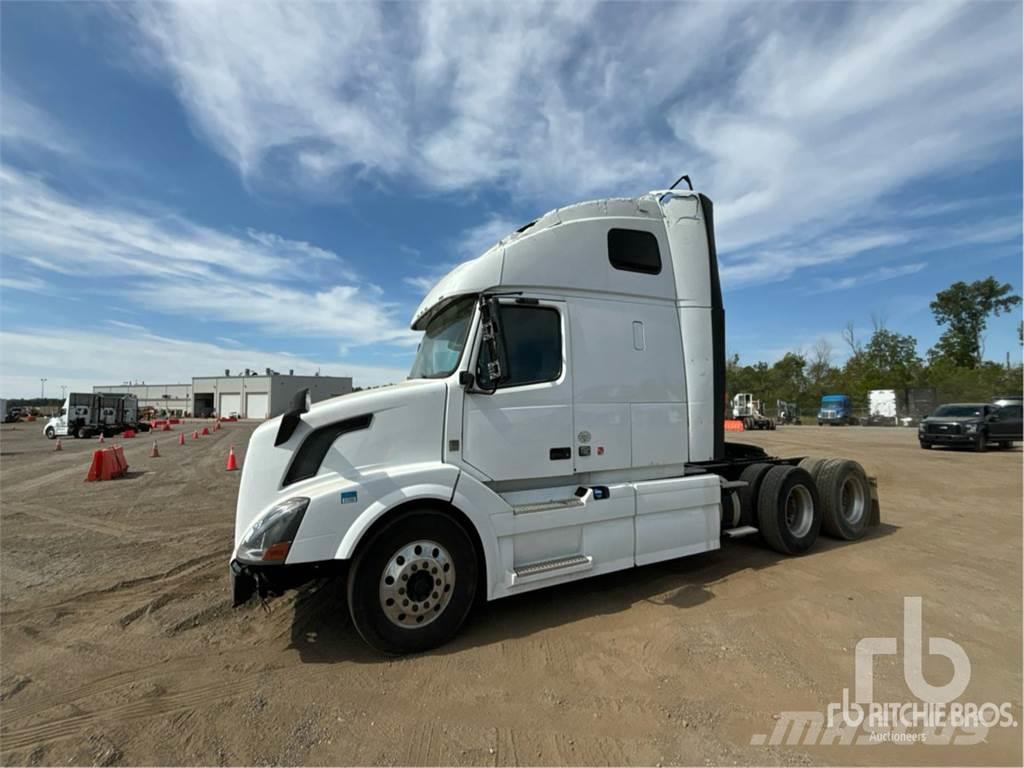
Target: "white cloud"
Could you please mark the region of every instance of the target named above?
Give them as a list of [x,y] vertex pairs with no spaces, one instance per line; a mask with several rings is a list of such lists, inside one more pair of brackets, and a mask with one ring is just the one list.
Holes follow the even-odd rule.
[[243,15],[229,4],[172,3],[130,7],[138,35],[149,54],[169,75],[197,128],[249,178],[287,178],[309,187],[358,176],[440,190],[476,190],[496,186],[539,209],[599,194],[636,192],[668,183],[684,169],[714,198],[723,253],[799,235],[802,241],[875,211],[883,202],[898,210],[900,191],[917,180],[940,180],[993,159],[1001,149],[1020,145],[1021,8],[1010,3],[714,4],[462,4],[443,2],[399,6],[325,3],[248,4]]
[[[411,344],[416,335],[406,329],[406,310],[383,296],[380,287],[357,281],[354,272],[336,254],[308,243],[250,230],[242,236],[199,226],[172,214],[143,214],[130,209],[81,204],[61,196],[40,181],[9,169],[0,168],[0,211],[4,223],[3,259],[21,261],[43,270],[75,276],[77,290],[113,293],[124,304],[217,323],[240,323],[272,336],[331,337],[351,345],[382,343]],[[93,283],[83,276],[93,274],[104,276]]]
[[819,279],[816,283],[813,292],[817,293],[842,290],[879,283],[918,273],[928,265],[924,262],[917,262],[903,265],[890,267],[878,267],[864,273],[842,277]]
[[80,151],[77,141],[72,137],[43,111],[24,98],[20,92],[7,82],[0,92],[0,143],[4,150],[9,150],[12,146],[40,148],[61,155],[77,155]]
[[46,329],[24,328],[16,332],[0,331],[0,347],[3,353],[3,364],[0,368],[0,390],[5,398],[38,396],[41,377],[47,377],[49,393],[64,384],[73,390],[130,380],[143,380],[154,383],[178,383],[190,381],[190,376],[217,375],[226,368],[236,370],[255,366],[261,369],[268,366],[276,370],[296,369],[296,373],[308,375],[319,369],[323,375],[353,376],[355,386],[396,383],[406,378],[408,367],[378,366],[347,363],[343,361],[320,361],[299,356],[234,347],[229,348],[210,343],[168,338],[125,326],[121,331],[108,333],[67,329]]

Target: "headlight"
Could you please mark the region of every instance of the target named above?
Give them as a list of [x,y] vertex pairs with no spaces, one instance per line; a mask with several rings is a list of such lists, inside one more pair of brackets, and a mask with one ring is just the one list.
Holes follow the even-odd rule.
[[965,426],[965,433],[972,433],[977,431],[979,425],[976,423],[966,423]]
[[305,511],[309,503],[310,499],[298,497],[281,502],[273,507],[261,517],[244,539],[239,552],[239,559],[252,562],[279,562],[285,559],[297,532]]

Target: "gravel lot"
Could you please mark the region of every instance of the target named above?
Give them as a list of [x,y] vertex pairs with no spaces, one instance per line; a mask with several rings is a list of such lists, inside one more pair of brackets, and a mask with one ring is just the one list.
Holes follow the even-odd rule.
[[[1022,764],[1020,727],[995,729],[978,745],[751,746],[752,736],[772,733],[781,710],[823,710],[853,684],[853,648],[862,637],[902,635],[904,595],[923,596],[925,635],[953,638],[969,654],[973,676],[962,700],[1012,702],[1015,719],[1021,720],[1022,484],[1020,449],[982,453],[919,449],[912,429],[792,427],[731,438],[763,445],[777,455],[838,455],[857,459],[878,479],[884,525],[862,541],[846,545],[824,538],[806,558],[782,558],[750,538],[728,543],[722,550],[480,606],[455,642],[420,658],[386,659],[365,648],[349,624],[341,590],[333,583],[239,610],[230,609],[227,575],[238,474],[223,471],[229,444],[242,460],[251,425],[238,424],[178,447],[176,432],[156,434],[162,457],[148,458],[153,435],[125,441],[130,477],[106,483],[83,483],[93,441],[66,440],[59,454],[34,424],[2,429],[0,540],[0,758],[4,764],[635,764]],[[898,655],[875,662],[875,700],[910,701]],[[949,680],[952,665],[938,657],[926,657],[924,674],[936,686]]]

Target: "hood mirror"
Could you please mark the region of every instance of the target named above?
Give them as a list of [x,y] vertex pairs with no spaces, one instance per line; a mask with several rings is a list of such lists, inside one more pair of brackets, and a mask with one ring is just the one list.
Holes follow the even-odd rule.
[[283,414],[277,435],[274,443],[275,447],[287,442],[294,432],[300,422],[301,414],[308,412],[311,404],[311,400],[308,387],[295,393],[288,410]]

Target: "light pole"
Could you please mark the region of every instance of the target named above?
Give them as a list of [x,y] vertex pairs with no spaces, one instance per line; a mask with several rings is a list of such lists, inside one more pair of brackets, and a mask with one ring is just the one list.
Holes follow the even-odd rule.
[[40,378],[41,384],[41,399],[45,399],[45,384],[47,380],[46,378]]

